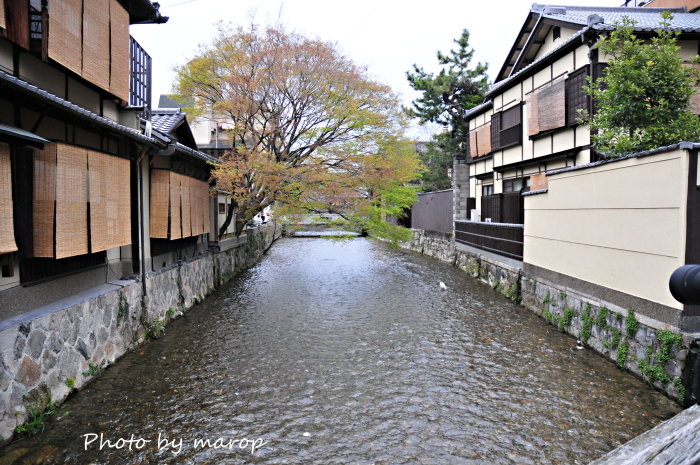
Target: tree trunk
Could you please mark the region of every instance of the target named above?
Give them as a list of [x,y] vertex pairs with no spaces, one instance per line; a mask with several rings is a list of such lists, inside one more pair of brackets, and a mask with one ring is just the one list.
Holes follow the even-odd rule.
[[219,237],[223,236],[226,230],[230,224],[232,220],[234,213],[234,204],[232,203],[229,207],[227,214],[227,216],[219,231]]

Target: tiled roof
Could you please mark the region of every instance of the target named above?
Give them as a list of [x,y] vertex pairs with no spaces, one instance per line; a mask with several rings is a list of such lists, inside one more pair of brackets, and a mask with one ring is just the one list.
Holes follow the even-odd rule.
[[168,134],[185,118],[185,113],[180,112],[180,109],[176,110],[154,109],[151,114],[151,123],[153,128],[163,133]]
[[484,110],[486,110],[492,106],[492,102],[493,101],[489,100],[477,106],[472,108],[466,112],[464,116],[467,117],[481,113]]
[[8,85],[9,88],[15,88],[40,100],[57,106],[63,110],[72,113],[97,125],[114,131],[131,138],[153,145],[157,145],[157,141],[150,137],[148,137],[136,130],[119,124],[107,118],[105,118],[35,86],[2,71],[0,71],[0,84]]
[[205,162],[216,164],[221,163],[218,159],[200,151],[192,149],[178,142],[175,142],[175,146],[176,152],[187,155]]
[[636,23],[635,28],[639,30],[657,30],[662,19],[661,12],[668,11],[673,12],[672,29],[683,31],[691,31],[700,30],[700,15],[685,12],[685,8],[652,8],[630,7],[600,7],[552,5],[543,5],[533,4],[531,11],[542,15],[542,17],[578,24],[582,26],[588,26],[588,18],[592,15],[598,15],[603,19],[603,23],[596,25],[596,29],[612,29],[614,24],[622,22],[623,18],[627,17]]

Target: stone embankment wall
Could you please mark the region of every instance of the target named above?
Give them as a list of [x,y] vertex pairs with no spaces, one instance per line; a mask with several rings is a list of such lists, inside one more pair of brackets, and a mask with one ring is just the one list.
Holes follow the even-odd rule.
[[138,279],[112,282],[78,295],[32,311],[0,323],[0,442],[11,439],[16,427],[42,412],[52,402],[63,400],[75,389],[80,389],[123,355],[159,335],[170,320],[177,318],[208,295],[214,289],[229,280],[239,272],[257,263],[281,230],[269,225],[258,233],[248,236],[246,242],[224,251],[208,254],[146,275],[147,296],[143,299],[143,283]]
[[697,334],[685,334],[652,318],[635,314],[633,310],[619,307],[595,296],[587,295],[562,285],[535,279],[524,274],[521,263],[506,259],[499,260],[491,254],[456,245],[451,234],[414,230],[412,239],[400,246],[407,249],[448,262],[487,284],[507,297],[519,303],[542,317],[549,323],[581,340],[587,348],[592,349],[639,377],[681,404],[688,405],[699,401],[697,392],[693,392],[700,349],[700,339]]

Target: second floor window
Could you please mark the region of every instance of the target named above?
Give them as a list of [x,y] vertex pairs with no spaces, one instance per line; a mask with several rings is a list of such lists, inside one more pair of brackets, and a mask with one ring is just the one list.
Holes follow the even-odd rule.
[[482,196],[494,195],[493,194],[493,185],[483,185],[482,188]]
[[522,143],[522,105],[519,104],[501,112],[494,114],[491,121],[492,125],[491,142],[492,150],[503,149],[514,145],[518,145]]

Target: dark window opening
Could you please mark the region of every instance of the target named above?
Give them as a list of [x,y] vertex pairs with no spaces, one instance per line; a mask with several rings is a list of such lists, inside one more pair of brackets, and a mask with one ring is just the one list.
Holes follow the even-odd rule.
[[219,203],[219,214],[225,214],[226,212],[226,204],[224,203]]
[[587,86],[588,65],[569,75],[565,83],[566,101],[567,106],[566,119],[567,126],[573,126],[578,124],[577,119],[581,117],[580,112],[589,112],[589,97],[584,91],[584,86]]
[[561,37],[561,28],[557,26],[556,25],[553,29],[553,41],[555,41]]
[[491,120],[492,150],[503,149],[514,145],[518,145],[522,143],[522,103],[499,113],[494,114]]
[[482,188],[482,196],[486,196],[494,194],[493,193],[493,187],[495,187],[491,184],[492,185],[483,185]]
[[59,259],[47,258],[31,258],[20,260],[20,285],[26,285],[37,284],[51,279],[55,279],[96,268],[105,266],[106,262],[106,252],[95,253]]
[[503,180],[503,192],[518,192],[525,187],[530,187],[530,178],[515,178],[517,179]]
[[151,252],[152,258],[162,254],[172,252],[180,251],[189,247],[197,246],[198,236],[187,237],[187,238],[172,240],[166,239],[152,238],[150,239],[151,245]]

